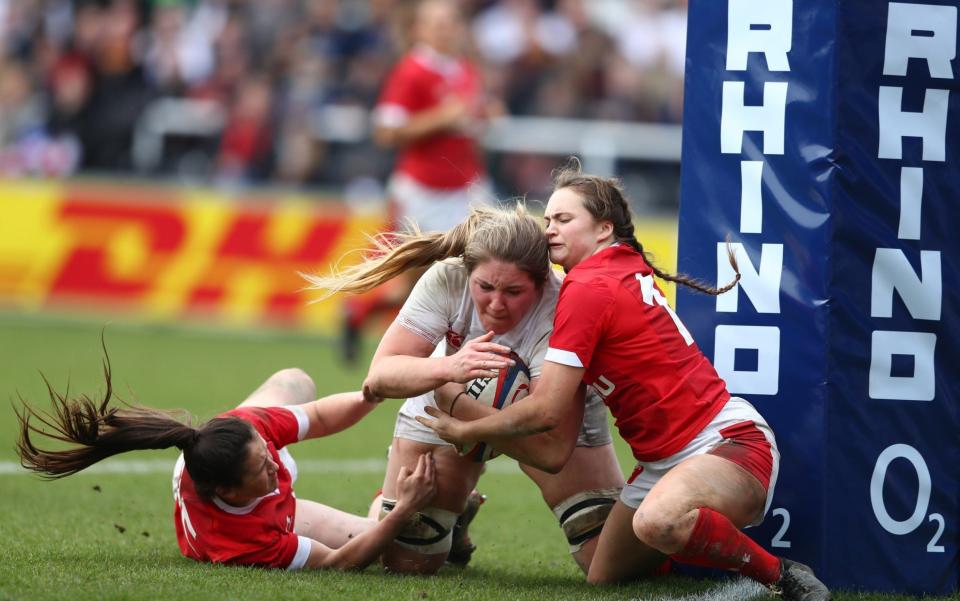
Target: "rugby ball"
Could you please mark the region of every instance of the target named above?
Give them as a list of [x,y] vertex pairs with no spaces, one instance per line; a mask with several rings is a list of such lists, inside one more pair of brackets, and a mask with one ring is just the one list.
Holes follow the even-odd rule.
[[[529,369],[522,359],[512,351],[508,356],[516,362],[513,366],[500,369],[496,377],[478,378],[467,383],[466,394],[480,402],[500,410],[527,396],[530,389],[530,373]],[[491,446],[483,442],[470,445],[466,445],[459,450],[462,455],[475,462],[484,462],[501,454]]]

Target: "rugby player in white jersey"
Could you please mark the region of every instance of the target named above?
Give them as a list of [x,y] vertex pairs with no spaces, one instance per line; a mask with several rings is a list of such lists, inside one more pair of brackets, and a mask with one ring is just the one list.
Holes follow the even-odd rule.
[[[424,407],[435,406],[462,419],[476,419],[495,409],[468,400],[461,394],[467,382],[479,377],[490,377],[511,361],[505,355],[512,351],[529,366],[533,391],[547,350],[561,278],[549,267],[548,250],[539,222],[521,207],[514,210],[475,208],[464,222],[445,233],[411,234],[382,240],[379,252],[366,262],[329,278],[308,277],[315,287],[333,291],[366,292],[410,268],[431,265],[385,334],[375,354],[363,389],[372,398],[406,398],[399,411],[384,484],[381,516],[389,512],[396,490],[393,482],[402,467],[414,464],[420,454],[431,451],[436,461],[437,493],[433,500],[381,556],[388,570],[433,574],[446,560],[453,544],[457,561],[464,564],[472,548],[465,538],[453,543],[455,526],[482,472],[483,465],[466,458],[415,419],[425,415]],[[568,456],[544,457],[557,447],[547,438],[561,435],[558,431],[511,441],[509,453],[516,458],[536,456],[540,466],[556,465],[556,473],[520,466],[539,487],[545,502],[556,514],[575,560],[584,572],[588,569],[599,533],[624,481],[616,459],[602,401],[589,394],[579,411],[571,412],[563,431],[579,429],[578,443]]]

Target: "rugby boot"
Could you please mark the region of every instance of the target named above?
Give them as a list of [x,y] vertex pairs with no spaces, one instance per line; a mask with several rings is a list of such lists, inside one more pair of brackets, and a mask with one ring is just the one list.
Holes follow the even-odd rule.
[[781,575],[778,581],[770,586],[775,592],[779,592],[785,601],[830,601],[833,597],[827,588],[814,574],[812,569],[804,564],[787,559],[781,557]]
[[472,542],[468,533],[469,526],[475,517],[480,507],[486,501],[486,496],[474,490],[468,498],[465,510],[458,518],[453,528],[451,548],[446,561],[451,564],[462,567],[467,565],[477,547]]

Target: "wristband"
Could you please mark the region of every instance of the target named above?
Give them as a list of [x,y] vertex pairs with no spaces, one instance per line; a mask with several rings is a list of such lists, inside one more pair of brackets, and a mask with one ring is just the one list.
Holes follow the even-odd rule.
[[457,401],[460,397],[461,395],[465,395],[467,391],[460,391],[454,398],[448,410],[448,415],[452,417],[453,417],[453,413],[454,407]]

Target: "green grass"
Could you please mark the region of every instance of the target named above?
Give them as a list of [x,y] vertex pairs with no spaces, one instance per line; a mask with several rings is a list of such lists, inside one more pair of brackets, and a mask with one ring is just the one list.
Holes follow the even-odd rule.
[[[709,590],[715,583],[671,577],[648,583],[599,588],[587,586],[567,553],[564,539],[534,486],[517,472],[499,467],[511,460],[501,457],[481,481],[481,489],[491,497],[471,530],[480,547],[468,569],[445,568],[435,577],[397,577],[372,566],[362,574],[306,571],[294,573],[198,564],[180,557],[173,532],[169,473],[119,474],[102,472],[82,473],[58,482],[44,482],[32,476],[0,474],[0,600],[81,599],[390,599],[539,600],[546,599],[655,599],[679,597]],[[365,368],[350,369],[338,364],[331,341],[293,334],[215,331],[118,323],[107,327],[106,337],[113,365],[115,388],[124,399],[158,407],[187,409],[202,420],[235,405],[275,370],[296,365],[314,376],[321,394],[357,388]],[[69,382],[73,392],[98,393],[104,389],[100,372],[100,322],[0,313],[0,392],[11,401],[19,394],[35,403],[45,402],[46,391],[38,373],[41,369],[59,390]],[[396,405],[385,404],[347,433],[291,447],[296,459],[382,459],[391,435]],[[297,495],[363,515],[383,475],[374,473],[302,473],[297,485]],[[15,462],[13,448],[16,432],[12,409],[0,410],[0,462]],[[108,464],[133,459],[174,460],[176,451],[157,451],[108,460]],[[908,597],[842,594],[836,598],[891,601]],[[629,465],[625,447],[618,447],[624,464]]]

